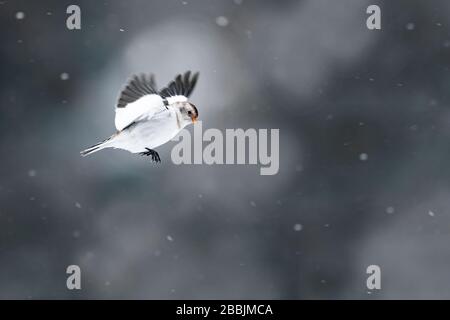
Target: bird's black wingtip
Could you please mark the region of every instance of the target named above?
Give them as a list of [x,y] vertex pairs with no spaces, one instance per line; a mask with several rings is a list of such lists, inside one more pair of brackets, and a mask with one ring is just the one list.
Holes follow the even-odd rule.
[[195,72],[193,75],[191,70],[187,70],[184,74],[178,74],[173,81],[170,82],[167,87],[163,88],[160,92],[160,94],[164,99],[171,96],[182,95],[188,97],[191,95],[195,87],[199,77],[199,72]]

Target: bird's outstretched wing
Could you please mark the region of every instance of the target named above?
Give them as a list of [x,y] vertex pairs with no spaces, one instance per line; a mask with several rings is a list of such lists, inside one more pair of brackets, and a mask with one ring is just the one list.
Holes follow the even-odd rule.
[[192,93],[194,89],[198,79],[199,73],[194,73],[191,78],[191,71],[186,71],[183,76],[180,74],[176,76],[175,80],[171,81],[167,86],[159,91],[159,94],[169,102],[169,103],[177,101],[187,101],[187,99]]
[[158,92],[156,88],[156,84],[153,75],[139,74],[141,75],[135,75],[129,80],[120,94],[118,100],[116,107],[115,126],[119,131],[125,128],[134,122],[140,120],[147,118],[151,118],[156,112],[165,110],[163,99]]

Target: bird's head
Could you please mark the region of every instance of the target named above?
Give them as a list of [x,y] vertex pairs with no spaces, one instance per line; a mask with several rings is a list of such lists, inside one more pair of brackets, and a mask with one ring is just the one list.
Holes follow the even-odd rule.
[[198,111],[194,104],[187,102],[185,102],[180,108],[180,112],[183,118],[183,120],[193,122],[191,123],[195,123],[197,121],[198,115]]

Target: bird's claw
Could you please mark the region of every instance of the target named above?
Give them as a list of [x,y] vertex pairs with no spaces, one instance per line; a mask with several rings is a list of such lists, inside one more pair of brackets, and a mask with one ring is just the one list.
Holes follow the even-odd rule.
[[151,159],[153,162],[160,163],[161,161],[159,154],[155,151],[151,149],[147,148],[146,149],[147,151],[139,153],[141,154],[139,155],[146,156],[151,156]]

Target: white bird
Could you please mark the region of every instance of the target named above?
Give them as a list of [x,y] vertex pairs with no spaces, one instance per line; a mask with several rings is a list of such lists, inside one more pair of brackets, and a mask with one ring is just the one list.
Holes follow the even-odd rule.
[[172,139],[187,125],[196,121],[198,117],[198,111],[194,104],[190,103],[188,99],[196,84],[199,74],[195,73],[191,78],[191,72],[187,71],[184,75],[180,74],[164,88],[158,92],[153,75],[134,75],[128,82],[119,96],[116,108],[115,123],[117,132],[105,140],[79,153],[84,156],[106,148],[124,149],[130,152],[148,156],[155,162],[160,162],[160,157],[154,149]]

